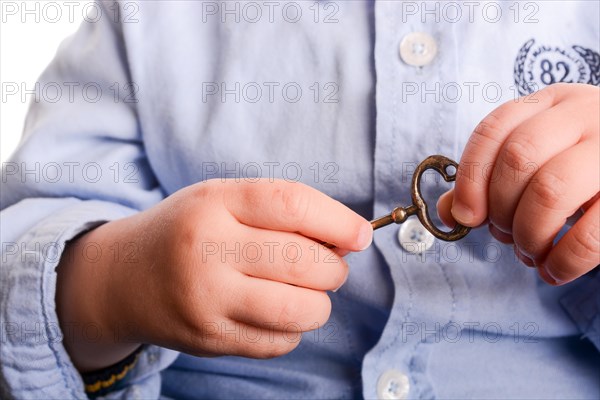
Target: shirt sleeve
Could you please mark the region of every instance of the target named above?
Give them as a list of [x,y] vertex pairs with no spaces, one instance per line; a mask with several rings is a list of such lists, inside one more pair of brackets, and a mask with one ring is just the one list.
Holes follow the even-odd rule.
[[[84,22],[76,34],[62,44],[56,56],[38,82],[39,93],[32,99],[22,139],[16,152],[2,167],[2,188],[0,195],[2,250],[0,293],[1,343],[0,398],[86,398],[83,381],[62,345],[62,335],[55,309],[56,269],[66,242],[77,235],[102,223],[127,216],[158,203],[164,196],[145,154],[142,134],[136,112],[135,85],[130,75],[122,27],[113,19],[115,2],[95,2],[102,15],[98,18]],[[160,389],[160,371],[168,366],[177,356],[177,352],[146,345],[128,376],[107,398],[158,397]],[[90,336],[101,334],[90,327]]]

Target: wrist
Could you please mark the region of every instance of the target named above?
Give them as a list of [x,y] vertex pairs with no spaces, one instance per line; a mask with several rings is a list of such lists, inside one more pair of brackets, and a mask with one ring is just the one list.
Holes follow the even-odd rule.
[[57,270],[56,307],[60,325],[64,335],[63,343],[74,364],[81,373],[101,369],[114,364],[125,358],[140,346],[133,338],[135,332],[128,323],[122,324],[118,321],[128,321],[119,306],[119,285],[113,285],[119,281],[115,275],[122,271],[118,258],[109,257],[111,244],[119,246],[119,238],[112,224],[120,225],[115,221],[100,226],[76,238],[67,244]]

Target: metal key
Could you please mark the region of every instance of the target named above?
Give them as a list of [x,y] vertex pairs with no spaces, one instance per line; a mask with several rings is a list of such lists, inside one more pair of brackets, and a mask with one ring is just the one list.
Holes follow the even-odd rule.
[[[417,166],[411,182],[411,195],[413,204],[406,207],[397,207],[388,215],[372,220],[371,224],[374,230],[388,225],[392,223],[400,224],[406,221],[409,216],[416,215],[424,227],[436,237],[445,241],[455,241],[460,239],[467,235],[471,228],[458,224],[450,231],[442,231],[432,222],[428,212],[428,207],[421,194],[421,178],[426,170],[431,169],[435,170],[443,177],[446,182],[450,182],[455,181],[458,168],[458,164],[452,160],[444,156],[438,155],[434,155],[427,158]],[[448,171],[449,167],[453,167],[455,171],[451,175]]]
[[[438,155],[434,155],[428,157],[418,165],[413,176],[411,184],[411,195],[413,204],[405,207],[397,207],[388,215],[370,221],[374,231],[375,230],[393,223],[400,224],[406,221],[409,216],[416,215],[424,227],[436,237],[445,241],[455,241],[460,239],[468,234],[471,228],[458,224],[457,223],[451,231],[441,231],[432,221],[428,212],[428,207],[421,194],[421,178],[427,169],[431,169],[435,170],[443,177],[446,182],[450,182],[455,181],[458,170],[458,164],[454,161],[444,156]],[[321,243],[328,248],[334,248],[334,245],[327,243]],[[452,173],[447,172],[451,166],[456,170]]]

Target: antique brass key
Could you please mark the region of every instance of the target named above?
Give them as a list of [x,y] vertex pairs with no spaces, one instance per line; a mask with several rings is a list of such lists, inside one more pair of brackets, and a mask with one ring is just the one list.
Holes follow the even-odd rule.
[[[405,207],[397,207],[388,215],[370,221],[373,228],[375,230],[393,223],[400,224],[406,221],[409,216],[416,215],[424,227],[436,237],[445,241],[455,241],[460,239],[468,234],[471,228],[458,224],[450,231],[441,231],[432,221],[428,212],[428,207],[421,194],[421,179],[426,170],[431,169],[435,170],[443,177],[446,182],[450,182],[455,181],[458,170],[458,164],[454,161],[444,156],[438,155],[434,155],[428,157],[417,166],[411,182],[411,190],[412,204]],[[326,247],[331,248],[336,246],[328,243],[323,243]],[[451,166],[456,170],[452,173],[447,172]]]

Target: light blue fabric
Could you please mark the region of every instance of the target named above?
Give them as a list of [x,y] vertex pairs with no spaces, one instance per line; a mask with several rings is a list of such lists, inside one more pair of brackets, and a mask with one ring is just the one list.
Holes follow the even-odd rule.
[[[439,3],[427,3],[434,14],[423,13],[424,3],[401,1],[257,4],[263,15],[259,21],[245,2],[124,2],[116,22],[113,8],[103,8],[104,16],[81,27],[77,34],[66,41],[39,83],[61,83],[64,93],[56,103],[45,99],[32,103],[22,142],[10,161],[3,165],[1,200],[2,268],[1,272],[2,398],[85,398],[82,381],[62,345],[54,306],[56,266],[65,241],[105,221],[121,218],[153,205],[180,188],[202,180],[221,176],[296,178],[332,196],[368,218],[409,202],[409,177],[416,164],[430,154],[444,154],[457,160],[476,122],[500,104],[515,97],[514,64],[521,47],[531,39],[538,45],[568,50],[574,45],[599,52],[599,2],[537,2],[530,8],[511,2],[473,5],[457,2],[463,13],[459,20]],[[316,332],[307,333],[296,351],[274,360],[253,360],[236,357],[198,358],[148,345],[127,381],[127,388],[110,394],[109,398],[326,398],[377,398],[377,380],[389,369],[408,375],[411,398],[600,398],[600,275],[596,270],[572,284],[557,288],[541,283],[534,271],[518,264],[510,248],[494,241],[485,229],[478,229],[458,243],[438,243],[421,255],[410,255],[397,243],[397,226],[376,231],[374,245],[364,252],[349,255],[350,277],[344,288],[330,295],[334,306],[329,323]],[[418,69],[402,62],[397,51],[402,37],[418,30],[434,36],[439,50],[432,63]],[[423,190],[427,199],[435,198],[447,187],[428,176]],[[64,82],[94,83],[89,93],[76,88],[72,99]],[[501,19],[494,23],[492,8],[501,7]],[[239,22],[223,9],[238,11]],[[461,87],[460,99],[450,91]]]

